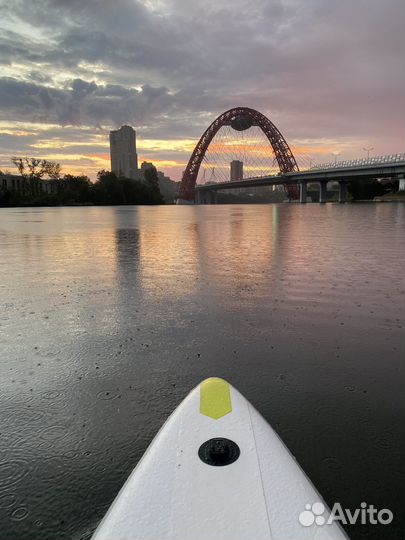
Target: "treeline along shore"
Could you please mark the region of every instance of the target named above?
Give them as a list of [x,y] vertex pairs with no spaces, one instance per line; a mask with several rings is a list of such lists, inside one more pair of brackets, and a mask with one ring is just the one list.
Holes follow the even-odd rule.
[[87,205],[147,205],[166,204],[159,186],[159,180],[156,168],[152,166],[145,170],[143,174],[143,179],[136,180],[124,177],[119,177],[112,172],[104,170],[98,171],[97,179],[94,183],[85,175],[78,176],[67,174],[61,175],[59,164],[33,158],[12,158],[20,173],[18,176],[0,172],[0,206],[4,207],[27,206]]

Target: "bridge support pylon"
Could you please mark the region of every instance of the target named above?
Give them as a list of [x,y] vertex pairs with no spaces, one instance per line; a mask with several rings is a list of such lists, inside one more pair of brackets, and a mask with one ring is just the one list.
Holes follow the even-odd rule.
[[307,182],[300,182],[299,185],[300,191],[299,198],[299,202],[302,204],[307,202]]
[[339,185],[338,202],[342,204],[345,203],[346,199],[347,186],[347,182],[345,181],[339,181]]
[[194,200],[194,204],[204,205],[211,204],[216,204],[218,203],[218,199],[217,192],[216,190],[203,190],[205,191],[196,190],[195,193]]
[[194,204],[202,204],[202,196],[200,191],[199,190],[195,190],[194,195]]
[[319,203],[325,203],[326,201],[327,183],[329,183],[325,180],[321,180],[319,183]]

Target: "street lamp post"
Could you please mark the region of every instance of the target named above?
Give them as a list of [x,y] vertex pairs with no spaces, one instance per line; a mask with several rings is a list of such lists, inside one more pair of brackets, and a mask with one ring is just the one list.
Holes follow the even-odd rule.
[[332,152],[332,154],[330,155],[334,156],[334,164],[336,167],[337,161],[337,157],[342,153],[340,152]]
[[373,148],[375,147],[364,147],[363,150],[367,152],[367,160],[368,160],[370,156],[370,152],[375,149]]

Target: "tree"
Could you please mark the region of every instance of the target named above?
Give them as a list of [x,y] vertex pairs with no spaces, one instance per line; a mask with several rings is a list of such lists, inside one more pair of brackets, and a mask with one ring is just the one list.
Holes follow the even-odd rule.
[[97,175],[97,181],[90,187],[91,195],[91,199],[95,204],[100,205],[143,204],[147,205],[152,204],[159,204],[163,203],[159,188],[156,168],[153,167],[154,171],[145,171],[150,174],[145,174],[145,181],[122,177],[118,177],[112,172],[104,170],[99,171]]
[[123,177],[121,177],[120,180],[123,190],[126,204],[134,205],[141,204],[150,204],[150,191],[148,186],[144,182]]
[[13,156],[11,160],[18,170],[23,179],[30,180],[34,179],[39,180],[45,176],[47,176],[51,179],[57,179],[60,177],[61,167],[59,163],[54,162],[43,159],[25,157],[21,158]]
[[65,174],[61,180],[57,183],[58,191],[58,200],[63,204],[79,203],[83,204],[90,202],[91,192],[91,183],[89,178],[84,175],[76,176],[69,174]]
[[60,164],[55,162],[46,162],[46,166],[45,167],[46,171],[46,175],[51,179],[56,180],[60,178],[61,168]]
[[387,191],[384,187],[378,180],[374,180],[366,181],[359,179],[354,179],[349,181],[347,187],[348,191],[354,200],[372,200],[374,197],[383,195]]
[[97,173],[97,180],[93,187],[94,201],[96,204],[115,205],[125,204],[125,198],[122,184],[114,173],[106,170],[102,170]]
[[160,191],[159,184],[159,180],[157,170],[152,164],[144,172],[144,177],[147,184],[151,193],[151,198],[152,198],[151,202],[155,204],[163,204],[163,199]]
[[39,189],[38,185],[40,180],[45,176],[56,181],[60,176],[61,168],[59,163],[54,162],[43,159],[24,157],[22,158],[14,156],[11,160],[18,170],[20,174],[27,183],[32,194],[39,194]]

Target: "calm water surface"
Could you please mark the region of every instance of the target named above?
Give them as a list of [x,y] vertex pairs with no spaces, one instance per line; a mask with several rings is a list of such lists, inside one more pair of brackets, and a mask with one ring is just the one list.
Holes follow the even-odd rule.
[[352,539],[397,540],[403,537],[403,463],[404,245],[405,212],[403,204],[327,205],[278,205],[260,206],[132,207],[0,209],[0,347],[0,536],[2,540],[87,539],[163,422],[191,388],[207,376],[224,376],[247,396],[277,431],[330,505],[336,501],[353,510],[363,501],[394,511],[395,521],[389,526],[358,525],[346,527]]

